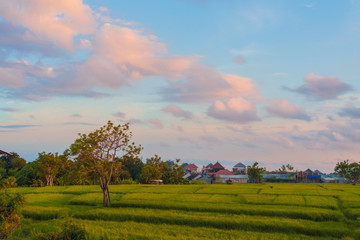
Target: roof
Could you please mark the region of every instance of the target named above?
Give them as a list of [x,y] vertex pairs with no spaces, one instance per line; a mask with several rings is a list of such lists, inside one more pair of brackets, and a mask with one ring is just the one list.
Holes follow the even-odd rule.
[[305,172],[309,172],[312,173],[313,171],[312,170],[308,168],[309,169],[305,170]]
[[211,162],[210,164],[205,167],[208,168],[212,168],[213,166],[213,164]]
[[322,172],[321,172],[317,169],[313,172],[320,174],[322,174]]
[[220,170],[215,173],[212,173],[212,175],[235,175],[234,172],[232,172],[228,170],[224,169],[226,170]]
[[198,167],[194,164],[189,164],[184,168],[191,171],[192,171],[197,169]]
[[307,175],[307,178],[311,179],[316,178],[321,178],[321,176],[317,175]]
[[2,150],[0,150],[0,155],[13,155],[10,153],[6,152]]
[[240,162],[238,163],[233,167],[247,167],[245,165]]
[[224,169],[224,167],[218,162],[216,162],[213,166],[212,168],[215,169]]

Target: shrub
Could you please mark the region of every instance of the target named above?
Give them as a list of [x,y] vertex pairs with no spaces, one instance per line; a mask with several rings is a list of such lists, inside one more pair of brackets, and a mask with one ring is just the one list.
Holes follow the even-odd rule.
[[9,194],[5,191],[4,191],[0,193],[0,238],[8,238],[8,237],[12,232],[15,229],[20,225],[21,221],[21,219],[18,213],[20,207],[23,206],[24,200],[24,198],[19,194]]

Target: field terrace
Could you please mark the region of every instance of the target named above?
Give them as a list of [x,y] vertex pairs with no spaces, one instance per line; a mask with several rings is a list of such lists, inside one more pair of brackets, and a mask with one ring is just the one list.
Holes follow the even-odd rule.
[[24,194],[26,201],[26,205],[21,212],[25,218],[21,228],[14,233],[15,239],[29,239],[34,238],[40,233],[55,232],[63,222],[73,219],[75,223],[84,226],[90,239],[343,239],[359,239],[360,233],[360,187],[342,184],[301,184],[268,183],[264,184],[239,184],[227,185],[223,184],[203,185],[115,185],[110,187],[112,207],[106,208],[102,207],[102,193],[99,186],[73,186],[34,188],[19,188],[11,190]]

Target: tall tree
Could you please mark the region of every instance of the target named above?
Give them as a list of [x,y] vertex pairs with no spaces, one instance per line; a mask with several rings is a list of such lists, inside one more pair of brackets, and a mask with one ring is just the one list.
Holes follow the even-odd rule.
[[103,192],[103,205],[107,206],[111,203],[110,200],[109,186],[113,174],[121,168],[121,164],[119,160],[123,157],[130,157],[134,158],[138,156],[143,147],[139,146],[136,146],[134,142],[130,142],[133,135],[129,130],[129,124],[127,123],[123,125],[114,125],[110,120],[108,123],[99,129],[89,133],[90,134],[79,134],[79,138],[70,146],[70,150],[76,161],[84,166],[87,171],[95,173],[99,180],[100,186]]
[[334,171],[348,180],[354,185],[358,182],[360,181],[360,161],[358,164],[357,162],[349,163],[349,160],[346,160],[342,162],[338,162],[335,167]]
[[261,181],[262,173],[266,171],[266,169],[258,166],[259,164],[260,163],[256,162],[251,166],[248,166],[247,172],[250,178],[253,183],[259,183]]
[[36,161],[38,161],[38,168],[40,175],[45,176],[46,182],[46,186],[53,186],[54,179],[61,170],[64,165],[65,162],[67,161],[66,156],[62,155],[58,155],[58,153],[52,154],[54,153],[49,153],[41,152],[43,153],[39,153],[39,155]]

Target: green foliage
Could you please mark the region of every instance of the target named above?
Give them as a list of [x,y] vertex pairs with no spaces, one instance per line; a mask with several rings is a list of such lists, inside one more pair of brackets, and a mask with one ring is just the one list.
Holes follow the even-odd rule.
[[38,164],[39,163],[35,161],[27,163],[20,171],[18,171],[15,175],[15,177],[19,186],[30,186],[39,178],[37,174]]
[[96,175],[99,180],[100,186],[103,192],[103,205],[107,207],[110,203],[109,185],[112,179],[113,175],[120,171],[122,166],[119,159],[126,157],[135,158],[139,155],[142,148],[141,146],[136,146],[134,142],[131,143],[132,134],[129,130],[129,124],[119,125],[114,125],[110,120],[106,125],[88,134],[79,134],[79,138],[70,146],[71,155],[75,156],[75,160],[90,174]]
[[256,162],[251,166],[248,166],[247,173],[249,176],[251,182],[256,183],[260,183],[262,175],[262,173],[266,171],[266,169],[258,166],[259,164],[260,163]]
[[354,185],[360,181],[360,161],[358,164],[357,162],[349,163],[349,160],[345,160],[347,161],[339,162],[337,163],[335,167],[334,171],[342,176],[348,180],[352,182],[353,186]]
[[24,202],[24,198],[19,194],[11,194],[7,192],[7,191],[3,189],[4,190],[0,192],[0,239],[3,238],[8,238],[13,231],[14,230],[20,225],[21,221],[21,220],[20,216],[18,212],[21,207],[23,206]]
[[183,180],[184,169],[179,165],[180,159],[176,159],[176,162],[171,161],[163,162],[160,156],[156,155],[148,160],[142,170],[140,177],[140,183],[151,183],[151,180],[155,180],[160,179],[166,184],[183,184],[186,182],[184,178]]
[[123,157],[120,161],[122,164],[124,168],[124,170],[128,172],[132,180],[133,179],[135,181],[139,181],[140,177],[140,175],[144,166],[144,164],[140,158]]
[[26,161],[22,158],[16,153],[12,152],[11,155],[4,155],[0,157],[0,176],[1,174],[3,178],[8,178],[8,177],[16,175],[16,173],[20,171],[26,164]]
[[55,177],[59,174],[60,171],[66,169],[68,161],[67,156],[63,155],[58,155],[58,153],[53,154],[52,152],[48,153],[42,152],[41,154],[40,152],[36,161],[38,162],[37,167],[38,174],[46,179],[46,186],[53,186],[54,181]]

